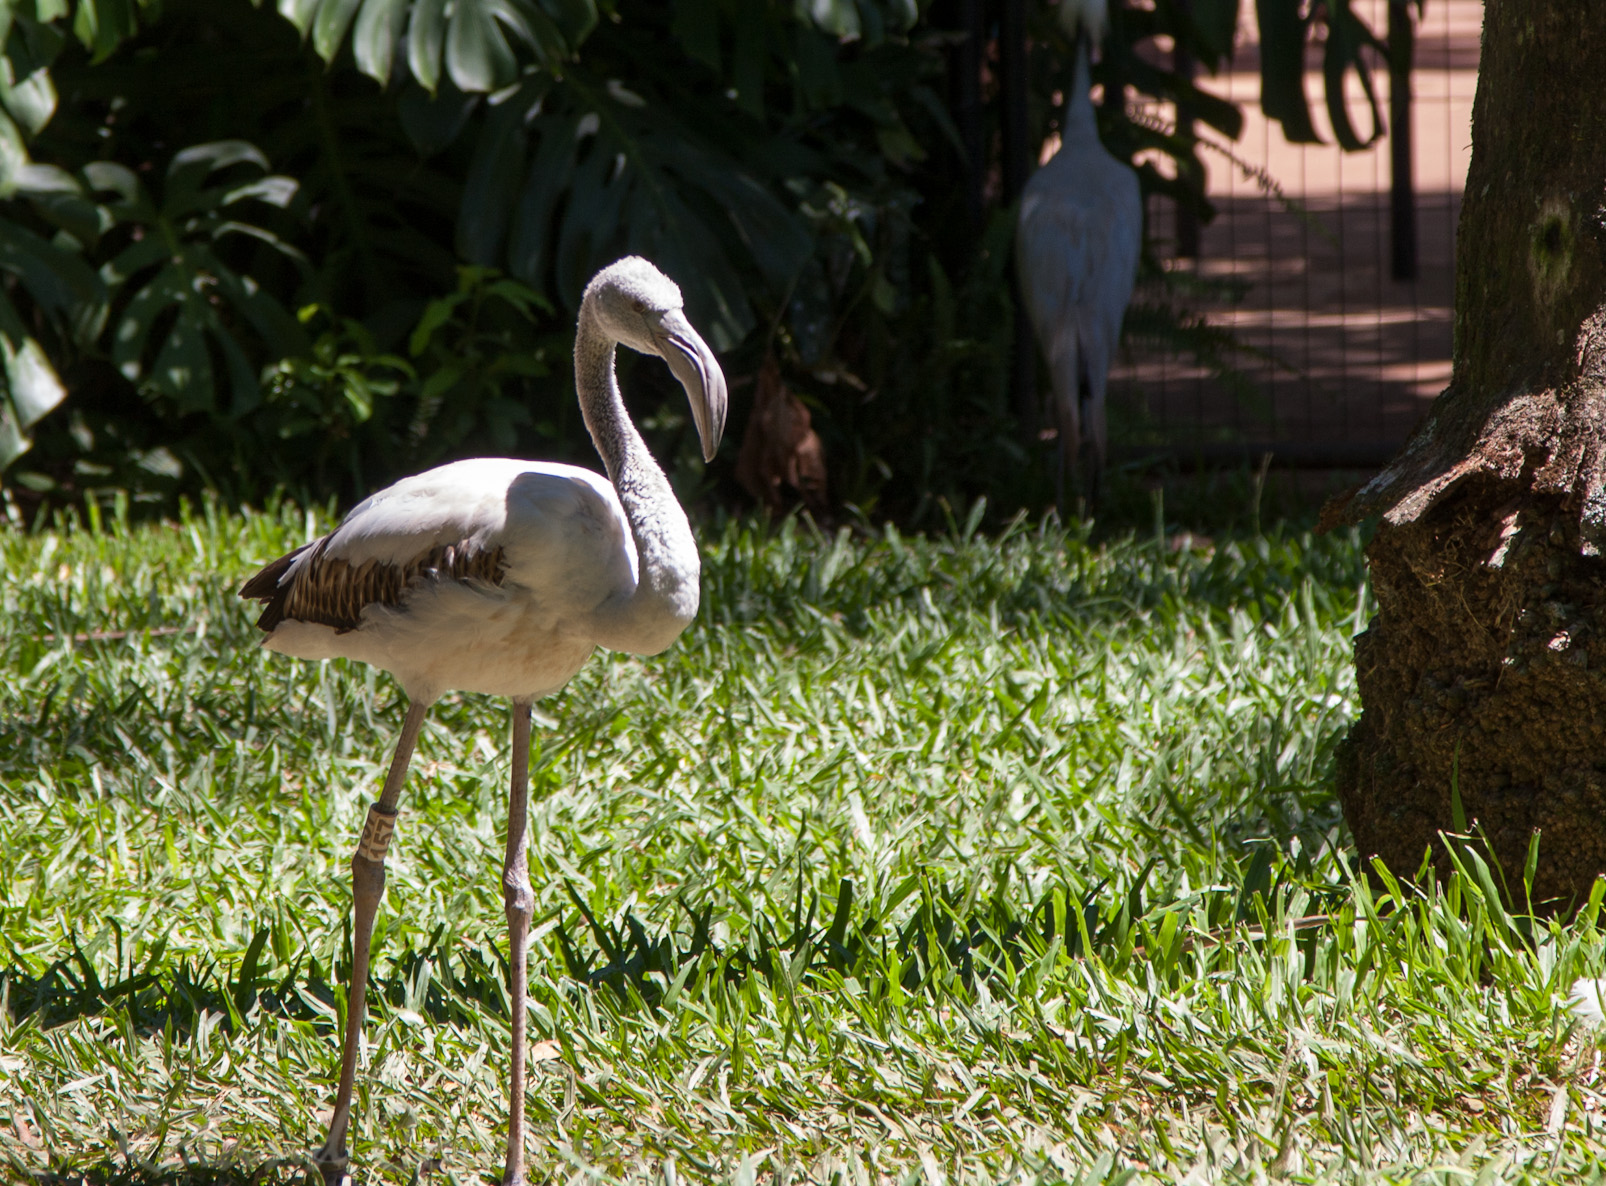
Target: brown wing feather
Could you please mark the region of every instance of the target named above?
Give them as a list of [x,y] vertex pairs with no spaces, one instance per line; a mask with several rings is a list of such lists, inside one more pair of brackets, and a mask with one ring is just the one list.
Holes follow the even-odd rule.
[[[400,606],[414,587],[426,581],[456,580],[500,586],[507,571],[503,548],[482,549],[465,542],[443,545],[422,553],[403,566],[370,561],[358,565],[324,555],[328,542],[328,536],[270,563],[246,582],[239,596],[266,603],[256,625],[269,633],[286,619],[327,625],[344,634],[360,625],[363,609],[370,605]],[[288,569],[308,547],[315,550],[291,580],[284,581]]]
[[238,593],[241,598],[266,602],[266,607],[256,624],[265,631],[272,631],[285,616],[284,603],[290,592],[289,587],[281,587],[280,583],[289,567],[306,549],[318,545],[308,544],[271,562],[246,581]]

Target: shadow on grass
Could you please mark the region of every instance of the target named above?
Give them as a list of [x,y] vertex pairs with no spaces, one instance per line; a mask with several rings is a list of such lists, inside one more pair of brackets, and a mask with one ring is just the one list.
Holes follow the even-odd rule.
[[[853,882],[842,879],[830,921],[819,923],[821,900],[814,894],[805,911],[800,887],[790,921],[756,916],[743,946],[721,951],[710,938],[710,915],[685,908],[691,923],[690,941],[683,950],[674,931],[654,935],[631,913],[617,923],[603,923],[570,891],[596,947],[588,954],[561,924],[554,932],[572,977],[594,987],[609,987],[624,1001],[636,999],[651,1009],[670,1002],[701,976],[714,975],[734,984],[756,974],[773,984],[783,976],[796,983],[829,977],[854,980],[870,991],[896,981],[903,991],[942,994],[956,980],[969,991],[983,979],[997,989],[1057,947],[1071,959],[1093,954],[1117,964],[1150,951],[1171,907],[1148,905],[1144,891],[1155,866],[1151,861],[1124,891],[1102,883],[1080,890],[1064,885],[1044,891],[1034,906],[1023,909],[1002,880],[987,899],[910,879],[881,900],[856,904]],[[1211,928],[1258,922],[1277,914],[1295,885],[1281,877],[1274,848],[1264,844],[1245,864],[1239,886],[1218,892],[1208,906]],[[918,900],[902,927],[889,922],[912,896]]]
[[[78,943],[36,977],[16,964],[0,972],[0,995],[14,1023],[31,1018],[43,1029],[104,1013],[122,1012],[137,1032],[187,1035],[204,1013],[221,1017],[224,1030],[237,1028],[256,1010],[334,1031],[336,993],[325,968],[315,959],[295,959],[283,973],[270,977],[262,960],[272,929],[259,928],[240,963],[226,967],[180,961],[176,968],[163,965],[163,945],[155,945],[138,969],[117,960],[118,977],[105,980]],[[396,1006],[412,1008],[439,1022],[461,1021],[477,1010],[502,1011],[506,966],[503,954],[494,950],[495,966],[476,950],[449,951],[442,926],[421,950],[405,952],[389,968],[389,974],[372,976],[369,989]],[[346,958],[335,967],[336,983],[346,983],[350,970],[348,934]]]
[[[1097,900],[1103,884],[1082,895],[1075,908],[1083,915],[1080,924],[1070,918],[1065,895],[1046,895],[1036,909],[1021,914],[1001,886],[990,901],[978,902],[942,887],[906,885],[881,902],[855,904],[854,883],[842,879],[829,922],[817,921],[822,903],[818,894],[811,895],[805,911],[800,884],[791,919],[756,918],[743,946],[722,951],[710,938],[710,909],[700,915],[683,904],[691,923],[690,940],[682,950],[673,931],[654,937],[633,913],[614,923],[603,923],[569,890],[596,948],[587,954],[562,924],[554,931],[572,978],[595,987],[609,987],[625,999],[634,995],[653,1008],[701,974],[714,973],[735,984],[756,973],[772,983],[783,974],[795,981],[829,972],[870,984],[895,977],[905,991],[914,991],[949,973],[972,985],[978,969],[1009,965],[1017,969],[1059,936],[1073,955],[1082,949],[1084,935],[1109,942],[1132,922],[1129,907],[1112,916]],[[901,927],[890,926],[886,919],[915,893],[921,894],[912,917]],[[1141,882],[1130,905],[1141,906]]]
[[[690,929],[651,928],[630,912],[616,922],[601,921],[570,888],[580,927],[558,924],[553,936],[572,979],[651,1009],[662,1008],[709,976],[734,985],[756,974],[769,982],[852,978],[867,989],[897,985],[905,992],[943,993],[956,982],[968,990],[984,979],[997,989],[1055,948],[1072,958],[1093,954],[1117,964],[1152,951],[1172,906],[1145,901],[1152,862],[1123,890],[1107,885],[1050,887],[1030,908],[1021,904],[1005,879],[986,897],[912,879],[868,901],[844,878],[827,920],[818,893],[805,900],[800,883],[790,918],[754,917],[741,946],[720,947],[712,938],[711,907],[700,914],[683,904]],[[78,945],[36,977],[15,966],[0,973],[0,991],[14,1022],[30,1018],[44,1028],[107,1013],[123,1013],[136,1031],[187,1037],[203,1014],[216,1016],[224,1030],[238,1029],[257,1010],[335,1032],[336,994],[318,960],[295,961],[283,974],[267,978],[261,961],[270,931],[262,928],[237,966],[191,965],[163,968],[159,947],[136,969],[107,982]],[[421,950],[406,952],[370,981],[372,992],[441,1023],[467,1021],[475,1014],[504,1013],[507,964],[499,948],[451,950],[440,929]],[[1297,884],[1268,845],[1259,845],[1240,871],[1239,884],[1216,891],[1206,907],[1212,929],[1274,918]],[[335,967],[343,984],[348,966]]]

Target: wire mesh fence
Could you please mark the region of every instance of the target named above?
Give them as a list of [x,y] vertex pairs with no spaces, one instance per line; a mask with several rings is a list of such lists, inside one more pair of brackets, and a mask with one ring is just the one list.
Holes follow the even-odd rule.
[[[1258,47],[1252,13],[1240,28],[1229,71],[1200,83],[1239,104],[1247,117],[1240,140],[1202,152],[1217,216],[1199,230],[1197,257],[1180,254],[1177,210],[1164,197],[1150,197],[1146,215],[1170,282],[1140,286],[1126,347],[1111,374],[1111,416],[1124,452],[1224,461],[1270,453],[1279,464],[1371,467],[1392,455],[1450,376],[1455,230],[1470,151],[1470,120],[1482,17],[1482,0],[1429,0],[1416,20],[1411,92],[1411,163],[1416,257],[1414,278],[1394,278],[1390,142],[1385,135],[1364,152],[1343,153],[1318,121],[1326,145],[1293,145],[1259,111]],[[1163,301],[1207,322],[1226,349],[1203,364],[1172,334],[1143,332],[1142,309]],[[1305,79],[1313,111],[1324,119],[1319,46],[1312,46]],[[1388,26],[1388,0],[1358,0],[1354,9],[1379,33]],[[1352,74],[1345,95],[1356,127],[1371,126],[1364,94]],[[1389,75],[1381,62],[1373,77],[1382,111],[1389,111]],[[1171,121],[1174,111],[1151,113]]]

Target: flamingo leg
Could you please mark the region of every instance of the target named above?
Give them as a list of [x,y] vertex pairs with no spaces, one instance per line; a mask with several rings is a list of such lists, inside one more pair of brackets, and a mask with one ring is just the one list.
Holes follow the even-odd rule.
[[509,928],[509,965],[511,1024],[511,1046],[510,1095],[507,1152],[503,1186],[524,1186],[524,1120],[526,1083],[527,979],[527,939],[533,908],[533,893],[528,873],[527,835],[528,770],[531,728],[531,701],[515,699],[513,709],[512,771],[509,804],[509,824],[503,878],[505,910]]
[[366,1011],[366,992],[374,921],[385,884],[384,859],[395,824],[399,796],[428,704],[418,700],[410,703],[379,800],[370,806],[364,829],[352,859],[354,909],[353,966],[347,997],[347,1012],[341,1074],[327,1140],[313,1156],[326,1186],[338,1186],[349,1181],[346,1136],[350,1119],[357,1061]]

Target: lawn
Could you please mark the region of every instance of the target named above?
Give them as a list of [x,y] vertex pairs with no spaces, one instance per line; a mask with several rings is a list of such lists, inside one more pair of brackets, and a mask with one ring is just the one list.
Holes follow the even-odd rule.
[[[1440,889],[1363,877],[1330,793],[1333,752],[1356,708],[1349,640],[1368,612],[1358,539],[1275,528],[1224,533],[1200,547],[1160,530],[1099,536],[1026,522],[987,535],[975,521],[938,536],[704,524],[704,609],[677,647],[653,660],[600,654],[563,694],[539,705],[532,770],[532,1182],[1587,1182],[1601,1175],[1600,1047],[1564,1006],[1573,979],[1600,971],[1599,897],[1568,925],[1508,914],[1470,846],[1462,875]],[[333,1093],[340,979],[349,961],[347,862],[404,708],[388,677],[344,662],[304,664],[260,651],[238,584],[255,566],[325,528],[327,517],[285,505],[242,516],[208,508],[166,524],[129,527],[122,512],[0,532],[0,1159],[5,1177],[130,1182],[299,1180]],[[507,1040],[500,863],[509,759],[505,703],[466,695],[437,704],[424,730],[391,856],[353,1154],[361,1181],[479,1182],[500,1171]]]

